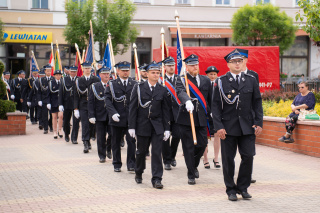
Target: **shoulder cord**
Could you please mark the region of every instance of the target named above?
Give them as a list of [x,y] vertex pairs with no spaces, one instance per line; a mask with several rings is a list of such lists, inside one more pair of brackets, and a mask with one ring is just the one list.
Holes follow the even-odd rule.
[[151,101],[149,101],[144,104],[142,104],[140,93],[140,86],[138,83],[137,87],[137,91],[139,104],[142,108],[146,108],[150,106],[149,105],[151,104]]
[[59,92],[59,87],[57,90],[53,91],[52,88],[52,81],[50,81],[49,84],[49,86],[51,93],[55,93]]
[[42,86],[42,82],[41,79],[39,79],[41,91],[47,91],[48,89],[48,85],[46,88]]
[[240,95],[236,95],[232,101],[228,98],[226,96],[223,90],[222,83],[221,79],[219,77],[218,82],[218,83],[220,95],[222,106],[222,110],[223,108],[223,102],[222,97],[226,102],[228,104],[234,104],[237,100],[237,104],[236,109],[238,108],[239,96]]
[[102,98],[97,94],[94,84],[92,84],[92,89],[95,96],[98,100],[103,101],[105,100],[104,95]]
[[29,87],[32,89],[32,86],[30,84],[30,77],[28,80]]
[[22,88],[21,87],[21,85],[19,86],[18,87],[15,83],[15,79],[13,79],[14,82],[13,83],[14,87],[18,89]]
[[[76,85],[78,93],[79,93],[83,94],[82,95],[88,91],[88,89],[87,87],[85,91],[80,90],[79,86],[78,79],[76,79]],[[80,95],[81,94],[79,94],[79,95]]]
[[65,78],[62,78],[63,80],[64,87],[67,92],[70,92],[72,89],[72,85],[68,90],[65,83]]
[[123,102],[124,101],[125,103],[126,99],[126,95],[122,95],[122,96],[118,98],[116,97],[114,92],[112,80],[111,82],[110,80],[109,85],[110,89],[113,100],[115,100],[117,102]]
[[33,87],[37,90],[35,91],[38,91],[38,87],[36,85],[36,81],[34,81],[33,83]]

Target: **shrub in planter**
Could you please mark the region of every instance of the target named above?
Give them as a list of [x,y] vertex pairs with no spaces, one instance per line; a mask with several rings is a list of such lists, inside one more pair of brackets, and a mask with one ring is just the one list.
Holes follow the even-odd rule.
[[[2,96],[3,98],[6,94],[6,86],[2,79],[1,81],[0,79],[0,119],[7,119],[6,113],[9,112],[14,112],[15,110],[15,103],[13,101],[9,100],[2,100]],[[4,65],[0,60],[0,76],[2,76],[4,69]]]

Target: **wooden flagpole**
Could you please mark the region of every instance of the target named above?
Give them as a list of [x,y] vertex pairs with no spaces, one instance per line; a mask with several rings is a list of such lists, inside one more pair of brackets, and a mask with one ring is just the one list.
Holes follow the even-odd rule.
[[115,75],[115,79],[117,79],[117,72],[115,67],[113,66],[115,66],[115,62],[112,43],[111,36],[111,34],[108,30],[108,36],[109,48],[110,48],[109,50],[111,54],[111,61],[112,67],[114,70]]
[[[182,41],[180,26],[179,21],[179,16],[177,10],[175,12],[175,17],[177,25],[178,34],[179,38],[181,51],[182,63],[182,69],[185,68],[185,64],[183,60],[184,60],[184,53]],[[197,140],[196,136],[195,127],[194,121],[193,114],[192,112],[189,112],[190,116],[190,120],[192,132],[194,143],[194,145],[197,145]],[[189,97],[190,97],[190,93],[188,81],[187,72],[185,73],[185,77],[186,91]]]
[[92,47],[93,61],[92,65],[93,65],[95,73],[95,76],[97,76],[95,62],[96,64],[95,57],[94,42],[93,33],[92,22],[90,19],[90,27],[91,37]]
[[56,41],[57,51],[58,55],[59,65],[59,70],[62,71],[62,68],[60,55],[58,43],[57,39]]
[[[161,36],[161,47],[163,48],[161,48],[162,62],[164,59],[164,34],[165,32],[163,27],[162,27],[160,32]],[[160,63],[163,65],[161,65],[162,69],[162,78],[163,86],[165,86],[165,76],[164,67],[164,63]]]
[[[82,63],[83,63],[79,49],[78,45],[75,43],[75,47],[77,52],[78,58],[80,62],[81,70],[82,68]],[[78,64],[78,66],[79,66],[79,65]]]
[[139,67],[139,63],[137,53],[137,47],[135,43],[133,43],[134,54],[135,60],[135,66],[136,64],[138,74],[136,75],[138,75],[138,79],[136,79],[140,81],[138,82],[141,82],[141,79]]

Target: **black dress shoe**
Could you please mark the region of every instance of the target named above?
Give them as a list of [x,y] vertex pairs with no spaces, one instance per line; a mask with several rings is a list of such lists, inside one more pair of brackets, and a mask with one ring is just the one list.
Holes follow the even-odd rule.
[[105,163],[106,161],[106,159],[102,159],[102,158],[98,161],[101,163]]
[[73,140],[72,141],[73,144],[78,144],[78,142]]
[[107,152],[106,156],[107,156],[108,159],[111,159],[112,157],[111,152]]
[[153,187],[157,189],[162,189],[163,188],[163,184],[162,186],[161,181],[158,180],[153,183]]
[[188,184],[191,185],[195,185],[196,183],[195,179],[188,179]]
[[124,147],[125,143],[124,144],[124,139],[122,137],[121,141],[120,145],[122,146],[120,147]]
[[89,151],[88,145],[88,141],[84,141],[84,148],[83,152],[86,153],[90,152]]
[[169,164],[165,164],[165,170],[171,170],[171,165]]
[[91,150],[91,144],[89,140],[88,143],[88,149]]
[[70,139],[68,135],[65,136],[65,141],[68,142],[70,141]]
[[249,199],[253,197],[249,194],[250,193],[243,191],[245,192],[238,192],[238,194],[241,194],[242,198],[245,199]]
[[121,168],[114,168],[114,172],[121,172]]
[[39,129],[42,130],[43,128],[43,126],[41,125],[39,125]]
[[256,180],[252,179],[251,178],[251,183],[256,183]]
[[53,130],[54,129],[50,128],[50,132],[53,132]]
[[44,134],[48,134],[48,130],[44,130]]
[[91,140],[94,141],[97,139],[95,137],[91,137]]
[[58,139],[58,136],[54,136],[54,139]]
[[135,169],[133,168],[129,168],[126,170],[133,172],[131,171],[135,171]]
[[199,178],[199,172],[196,167],[195,172],[195,178]]
[[135,180],[137,184],[141,184],[143,179],[142,180],[142,175],[137,175],[136,173],[135,178]]
[[228,195],[228,200],[233,201],[237,201],[238,199],[236,195],[237,194],[232,194]]
[[171,163],[171,166],[176,167],[176,160],[174,158]]

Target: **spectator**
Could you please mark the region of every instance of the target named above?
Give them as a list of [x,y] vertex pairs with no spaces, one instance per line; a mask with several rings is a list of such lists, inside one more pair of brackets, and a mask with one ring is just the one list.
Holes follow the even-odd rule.
[[298,85],[302,82],[304,82],[304,75],[303,73],[297,83]]
[[309,110],[313,110],[315,106],[315,98],[314,94],[310,91],[306,82],[302,82],[298,85],[300,93],[296,96],[291,106],[292,112],[287,118],[285,122],[285,126],[287,131],[285,135],[280,138],[279,137],[279,141],[287,143],[292,143],[295,141],[292,137],[292,132],[294,129],[300,113],[301,108],[302,109]]

